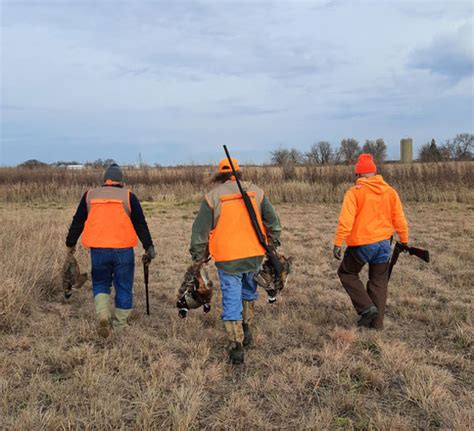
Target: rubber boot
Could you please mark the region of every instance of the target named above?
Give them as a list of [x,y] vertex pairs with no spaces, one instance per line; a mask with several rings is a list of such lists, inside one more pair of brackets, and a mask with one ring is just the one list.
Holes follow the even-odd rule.
[[252,344],[253,340],[251,329],[253,323],[254,315],[254,309],[255,301],[245,301],[244,299],[243,304],[243,324],[242,322],[244,336],[243,341],[243,346],[246,347],[250,346]]
[[233,364],[244,364],[244,358],[243,341],[244,337],[242,325],[242,321],[224,321],[224,325],[230,342],[229,345],[229,361]]
[[95,295],[94,299],[97,321],[97,331],[99,336],[106,338],[110,335],[110,322],[111,316],[109,306],[110,298],[110,294],[100,293]]
[[115,308],[115,311],[113,319],[113,327],[116,332],[120,332],[125,329],[128,325],[128,318],[131,313],[132,309],[125,309]]

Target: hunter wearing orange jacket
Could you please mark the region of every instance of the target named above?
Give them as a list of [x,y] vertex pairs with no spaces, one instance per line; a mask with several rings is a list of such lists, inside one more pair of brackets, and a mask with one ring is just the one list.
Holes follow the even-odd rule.
[[[348,246],[338,271],[338,275],[357,312],[361,316],[358,322],[358,326],[378,329],[382,329],[385,308],[387,297],[389,260],[391,253],[390,240],[395,229],[402,243],[408,244],[408,225],[405,217],[400,199],[396,191],[384,181],[381,175],[376,175],[376,166],[370,154],[360,154],[355,170],[357,178],[356,184],[347,191],[344,198],[334,242],[333,254],[336,259],[341,259],[343,241]],[[366,289],[359,277],[359,273],[366,263],[369,263],[369,279]]]

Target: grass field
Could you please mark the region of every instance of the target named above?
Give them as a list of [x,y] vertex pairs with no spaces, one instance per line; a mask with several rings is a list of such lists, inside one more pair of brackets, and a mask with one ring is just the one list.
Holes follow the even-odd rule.
[[[332,239],[338,211],[338,204],[277,204],[284,228],[283,250],[294,258],[294,274],[276,306],[267,304],[263,290],[257,305],[255,346],[247,351],[246,366],[235,368],[226,363],[225,336],[220,320],[220,294],[214,296],[212,313],[192,312],[187,320],[179,320],[174,306],[176,292],[189,260],[187,249],[196,205],[171,205],[165,201],[143,202],[159,256],[151,265],[151,317],[144,313],[144,291],[138,251],[134,311],[130,328],[123,334],[103,341],[96,337],[90,281],[67,302],[62,296],[59,273],[65,255],[64,238],[75,207],[68,203],[11,202],[0,205],[2,256],[0,298],[1,349],[0,354],[0,429],[30,430],[35,429],[248,429],[356,429],[360,430],[471,429],[473,421],[473,366],[472,287],[474,283],[474,206],[468,197],[465,202],[423,203],[411,201],[405,205],[414,244],[431,249],[432,258],[430,265],[402,254],[390,285],[386,329],[382,332],[354,330],[356,316],[336,276],[337,263],[332,257]],[[78,255],[83,269],[89,269],[88,252],[80,248]]]

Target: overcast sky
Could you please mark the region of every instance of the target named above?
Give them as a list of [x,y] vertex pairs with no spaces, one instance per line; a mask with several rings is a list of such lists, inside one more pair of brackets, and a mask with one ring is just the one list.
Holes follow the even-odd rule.
[[112,158],[120,162],[137,162],[139,152],[145,162],[166,164],[215,161],[223,157],[221,144],[228,144],[233,153],[245,161],[261,162],[267,160],[269,151],[281,145],[306,151],[315,142],[326,139],[336,146],[342,138],[372,139],[383,137],[388,145],[390,158],[399,158],[399,138],[410,135],[418,146],[434,137],[440,142],[462,132],[473,132],[473,7],[471,2],[393,1],[190,1],[12,1],[1,0],[1,134],[0,165],[11,165],[32,158],[48,161]]

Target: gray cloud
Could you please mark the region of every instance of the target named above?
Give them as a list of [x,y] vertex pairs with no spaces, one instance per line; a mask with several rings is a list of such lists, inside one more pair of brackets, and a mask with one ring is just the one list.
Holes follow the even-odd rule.
[[[89,160],[109,156],[121,161],[134,160],[138,152],[160,163],[210,159],[224,142],[233,146],[235,152],[248,160],[262,161],[269,150],[280,143],[305,149],[316,140],[329,140],[336,144],[342,137],[353,136],[361,140],[373,136],[384,136],[387,142],[398,142],[399,135],[407,133],[424,140],[431,138],[434,120],[439,139],[451,137],[453,129],[472,129],[472,87],[467,70],[472,63],[472,55],[466,49],[467,30],[451,31],[467,19],[472,22],[472,11],[465,5],[424,2],[423,7],[411,2],[287,1],[182,1],[120,2],[100,1],[58,2],[6,2],[2,3],[1,42],[1,141],[3,152],[0,164],[18,163],[30,153],[38,158]],[[449,115],[455,107],[457,116]]]
[[472,23],[470,22],[460,27],[456,32],[444,34],[436,37],[429,46],[415,50],[411,59],[411,65],[421,69],[427,69],[435,73],[438,73],[452,79],[457,80],[467,77],[472,76],[474,72],[474,57],[473,32]]

